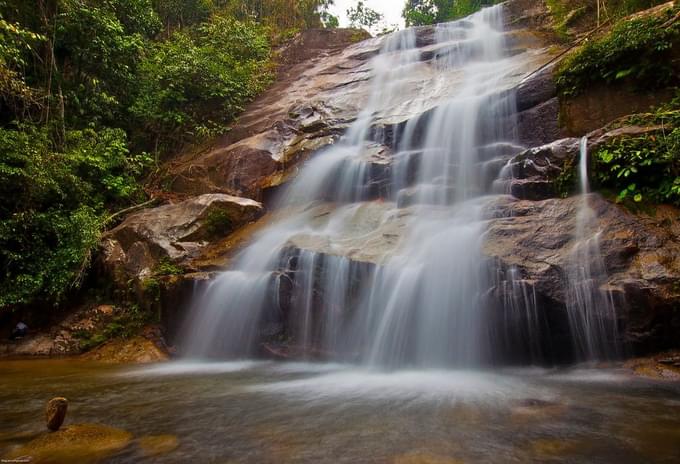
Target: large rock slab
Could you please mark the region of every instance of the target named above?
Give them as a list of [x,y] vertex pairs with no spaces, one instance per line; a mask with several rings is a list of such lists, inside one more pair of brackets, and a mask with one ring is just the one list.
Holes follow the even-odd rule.
[[[265,190],[279,185],[286,181],[299,163],[321,148],[333,143],[366,106],[371,95],[380,94],[372,103],[380,102],[374,113],[375,133],[381,134],[429,112],[445,103],[459,92],[465,78],[458,68],[443,68],[436,63],[448,53],[462,53],[466,47],[480,46],[475,41],[432,44],[434,30],[431,26],[416,30],[416,46],[421,48],[420,58],[408,66],[408,72],[375,69],[370,61],[391,37],[380,37],[350,45],[347,36],[340,34],[327,36],[329,49],[292,67],[275,85],[249,106],[228,135],[201,151],[185,155],[169,166],[166,181],[174,192],[185,195],[218,192],[261,199]],[[519,85],[523,78],[549,61],[554,56],[555,50],[544,46],[541,36],[522,30],[512,29],[507,32],[508,53],[513,54],[515,66],[500,77],[502,88],[509,91]],[[385,92],[384,84],[388,79],[390,92]],[[302,36],[318,34],[318,31],[309,31]],[[390,74],[376,76],[376,72]]]
[[155,266],[163,259],[178,262],[193,256],[212,239],[223,236],[257,218],[263,211],[262,205],[254,200],[222,194],[206,194],[183,201],[137,212],[129,216],[118,226],[107,233],[103,241],[103,264],[108,273],[119,280],[126,277],[143,277],[152,275]]

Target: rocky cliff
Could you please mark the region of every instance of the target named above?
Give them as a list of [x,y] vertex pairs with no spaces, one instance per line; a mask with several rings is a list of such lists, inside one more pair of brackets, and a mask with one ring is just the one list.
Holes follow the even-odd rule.
[[[382,39],[369,39],[355,44],[355,31],[309,31],[298,38],[299,43],[283,52],[289,61],[278,82],[249,107],[228,135],[204,150],[185,155],[168,165],[163,183],[175,194],[176,202],[132,214],[104,238],[101,267],[122,286],[131,280],[158,278],[164,282],[160,298],[164,322],[172,337],[185,313],[186,301],[196,282],[209,282],[211,272],[223,268],[254,232],[274,219],[267,211],[277,187],[296,175],[298,167],[312,156],[323,156],[323,147],[333,144],[359,113],[368,98],[371,83],[368,62],[379,50]],[[577,198],[563,198],[555,183],[578,157],[578,139],[568,137],[588,135],[593,150],[613,138],[654,131],[655,127],[607,126],[614,118],[637,111],[642,103],[637,98],[618,99],[616,112],[590,111],[578,101],[608,105],[608,94],[587,93],[579,100],[561,101],[553,80],[554,62],[563,51],[549,32],[550,19],[542,2],[511,1],[506,4],[508,39],[519,66],[506,87],[516,101],[517,144],[489,147],[497,166],[490,166],[490,173],[505,165],[507,195],[487,206],[488,230],[484,237],[483,255],[497,268],[492,297],[502,301],[504,284],[518,281],[536,296],[537,305],[550,327],[551,339],[540,343],[559,345],[566,318],[565,283],[569,251],[573,248]],[[285,314],[296,311],[290,290],[297,284],[293,257],[307,251],[331,257],[344,257],[359,269],[377,266],[398,253],[411,202],[407,193],[400,200],[401,214],[384,218],[383,201],[388,192],[396,160],[391,154],[410,120],[423,121],[411,136],[418,138],[427,122],[427,115],[456,90],[457,75],[438,73],[432,63],[447,54],[465,51],[437,49],[433,42],[434,28],[423,27],[417,33],[420,62],[410,76],[409,93],[390,103],[372,128],[374,141],[365,154],[370,180],[364,203],[341,244],[330,237],[298,235],[289,241],[278,273],[282,276],[278,312]],[[610,280],[605,284],[617,300],[625,344],[635,352],[658,350],[680,345],[680,216],[675,208],[662,206],[651,212],[635,214],[595,193],[588,199],[597,216],[602,252]],[[181,276],[162,277],[157,268],[164,261],[184,269]],[[567,350],[552,346],[552,360],[568,359]],[[322,221],[333,204],[321,204],[315,217]],[[577,116],[587,110],[589,118]]]

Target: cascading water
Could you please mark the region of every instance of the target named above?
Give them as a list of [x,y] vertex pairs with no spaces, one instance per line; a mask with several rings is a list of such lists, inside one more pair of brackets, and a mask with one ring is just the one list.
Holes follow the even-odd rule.
[[[503,30],[502,5],[485,9],[464,20],[436,26],[433,43],[424,50],[416,47],[418,33],[412,28],[387,36],[380,52],[371,62],[374,76],[369,101],[345,135],[334,147],[314,157],[285,191],[277,208],[281,219],[260,234],[238,258],[234,266],[211,283],[204,296],[197,301],[185,336],[188,356],[249,356],[260,350],[264,342],[280,343],[300,355],[329,357],[383,366],[423,366],[480,365],[503,357],[509,343],[520,340],[513,349],[522,350],[530,361],[541,358],[536,333],[539,326],[535,297],[515,268],[500,272],[482,256],[482,242],[491,208],[499,197],[491,195],[494,181],[516,147],[514,94],[509,90],[521,75],[519,60],[508,48]],[[433,107],[421,107],[431,89],[413,89],[405,76],[422,69],[422,60],[439,76],[432,85],[447,87],[454,72],[459,83],[449,99]],[[387,130],[380,118],[386,114],[419,114]],[[500,310],[490,302],[494,287],[502,293]]]
[[588,139],[584,136],[580,142],[579,179],[581,196],[576,218],[575,244],[569,258],[567,298],[567,309],[574,347],[575,355],[578,359],[587,360],[615,358],[620,355],[617,315],[612,293],[604,287],[607,280],[607,274],[600,248],[600,232],[597,227],[598,222],[596,212],[590,207],[589,200],[590,193],[588,171]]

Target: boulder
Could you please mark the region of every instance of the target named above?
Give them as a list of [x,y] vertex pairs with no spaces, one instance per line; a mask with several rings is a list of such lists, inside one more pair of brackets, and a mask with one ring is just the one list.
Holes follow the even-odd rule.
[[60,397],[52,398],[47,404],[46,409],[46,418],[47,428],[52,431],[58,431],[65,419],[68,407],[68,402],[66,398]]
[[151,339],[147,336],[136,336],[129,339],[116,339],[109,341],[98,347],[82,355],[81,358],[85,360],[114,364],[127,363],[135,363],[142,364],[162,362],[169,360],[169,354],[167,349],[164,345]]
[[254,200],[222,194],[205,194],[175,204],[171,204],[141,211],[128,216],[121,224],[106,234],[103,240],[103,263],[109,274],[119,281],[125,282],[131,277],[143,277],[152,275],[155,266],[163,259],[179,262],[196,254],[209,240],[225,236],[237,228],[257,218],[263,211],[262,205]]

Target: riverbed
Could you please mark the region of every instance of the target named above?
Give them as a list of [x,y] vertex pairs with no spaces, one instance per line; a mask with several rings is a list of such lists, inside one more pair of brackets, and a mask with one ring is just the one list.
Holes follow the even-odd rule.
[[475,463],[542,462],[587,463],[680,463],[680,384],[636,378],[621,370],[580,368],[546,370],[535,368],[486,371],[434,370],[379,371],[338,364],[282,363],[266,361],[207,362],[178,362],[141,366],[113,366],[70,360],[0,361],[0,457],[44,432],[44,405],[53,396],[66,396],[70,402],[66,424],[99,423],[127,430],[137,437],[153,435],[176,435],[179,447],[164,454],[146,458],[134,444],[107,460],[114,463],[143,462],[362,463]]

